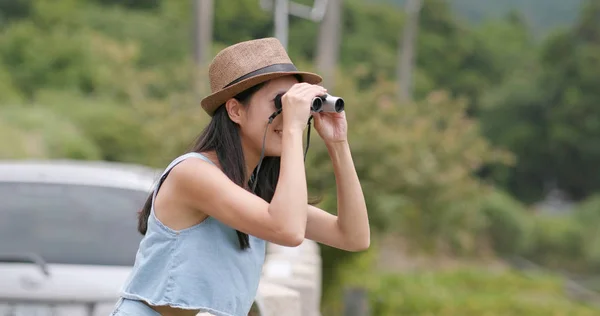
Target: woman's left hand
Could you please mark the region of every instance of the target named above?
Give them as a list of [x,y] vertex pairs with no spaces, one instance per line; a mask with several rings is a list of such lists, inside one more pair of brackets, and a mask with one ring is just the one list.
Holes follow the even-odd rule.
[[347,141],[347,122],[345,112],[338,113],[332,112],[317,112],[313,114],[315,128],[320,136],[326,144],[334,143],[343,142]]

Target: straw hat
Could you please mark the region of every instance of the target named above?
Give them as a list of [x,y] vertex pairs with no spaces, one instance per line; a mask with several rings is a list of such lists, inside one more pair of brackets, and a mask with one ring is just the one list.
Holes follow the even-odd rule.
[[211,94],[200,101],[202,107],[211,117],[219,106],[223,105],[228,99],[249,88],[260,83],[283,76],[296,74],[300,76],[304,82],[315,84],[321,83],[322,79],[319,75],[313,73],[298,71],[290,59],[287,53],[277,38],[264,38],[239,43],[225,48],[216,55],[209,67],[209,77],[211,89]]

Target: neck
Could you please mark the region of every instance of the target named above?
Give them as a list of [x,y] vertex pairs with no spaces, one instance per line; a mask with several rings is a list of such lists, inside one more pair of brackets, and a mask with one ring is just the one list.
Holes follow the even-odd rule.
[[253,150],[247,146],[242,142],[242,150],[243,150],[246,167],[246,184],[249,180],[251,174],[258,164],[260,159],[260,152],[257,153],[255,150]]
[[[244,154],[244,158],[246,167],[245,183],[248,183],[250,176],[252,172],[257,166],[260,159],[260,153],[255,153],[257,152],[248,148],[242,143],[242,150]],[[215,151],[208,152],[202,152],[221,169],[222,167],[219,162],[217,155]]]

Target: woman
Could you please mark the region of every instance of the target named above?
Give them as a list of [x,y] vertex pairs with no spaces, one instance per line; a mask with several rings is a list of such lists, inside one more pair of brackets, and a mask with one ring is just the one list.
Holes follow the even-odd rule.
[[[344,113],[313,113],[315,128],[327,146],[333,163],[337,183],[338,215],[333,215],[307,203],[307,195],[302,136],[311,114],[309,104],[314,97],[325,94],[327,90],[317,84],[322,80],[318,75],[296,70],[281,44],[274,37],[238,43],[221,51],[210,65],[209,76],[213,93],[201,101],[202,107],[212,118],[192,151],[174,160],[166,169],[140,214],[138,230],[145,235],[140,244],[133,270],[123,289],[113,315],[196,315],[199,311],[219,316],[246,316],[255,298],[265,254],[265,242],[297,247],[305,238],[347,251],[360,251],[369,247],[370,235],[366,206],[346,137],[347,129]],[[273,119],[275,108],[274,98],[281,93],[282,113]],[[253,173],[260,161],[264,144],[264,157],[258,175]]]

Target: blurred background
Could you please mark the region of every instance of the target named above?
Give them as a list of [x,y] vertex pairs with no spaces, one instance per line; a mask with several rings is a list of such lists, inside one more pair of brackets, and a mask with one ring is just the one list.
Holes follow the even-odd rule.
[[[0,0],[0,159],[65,159],[118,162],[160,169],[186,149],[208,121],[198,102],[208,91],[206,66],[220,49],[240,41],[270,36],[280,37],[298,68],[322,73],[329,92],[346,100],[350,144],[369,207],[373,235],[371,250],[352,254],[322,246],[323,276],[322,315],[341,315],[349,302],[365,299],[370,315],[600,315],[600,125],[600,1],[594,0],[295,0],[284,5],[282,0]],[[327,151],[314,132],[306,163],[310,192],[323,197],[322,208],[335,212],[335,183]]]

